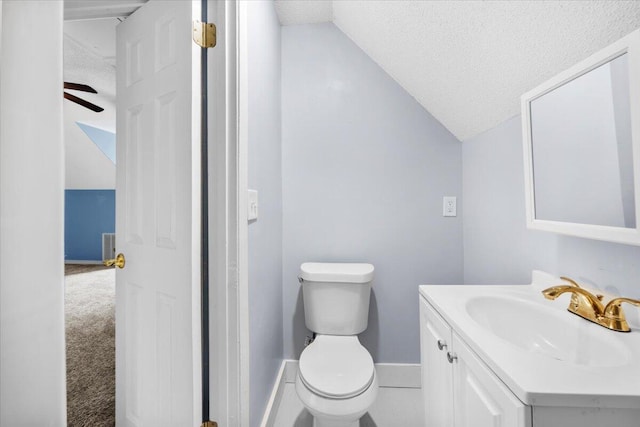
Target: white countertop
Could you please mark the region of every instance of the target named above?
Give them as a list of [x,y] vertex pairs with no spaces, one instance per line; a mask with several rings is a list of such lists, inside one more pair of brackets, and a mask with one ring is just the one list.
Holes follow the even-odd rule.
[[[453,329],[524,404],[535,406],[560,406],[614,408],[640,408],[640,325],[631,319],[638,319],[637,315],[632,315],[633,306],[624,305],[632,331],[628,333],[611,331],[566,311],[570,297],[568,293],[552,301],[546,300],[539,291],[545,288],[563,283],[560,279],[542,272],[534,271],[531,285],[420,285],[420,294],[449,324]],[[617,344],[602,351],[611,351],[611,363],[603,363],[610,366],[593,366],[554,359],[547,354],[525,350],[495,335],[472,318],[467,311],[466,304],[473,298],[487,296],[518,299],[544,305],[546,309],[558,310],[566,324],[578,329],[580,337],[575,342],[588,345],[590,337]],[[519,334],[515,326],[512,334]]]

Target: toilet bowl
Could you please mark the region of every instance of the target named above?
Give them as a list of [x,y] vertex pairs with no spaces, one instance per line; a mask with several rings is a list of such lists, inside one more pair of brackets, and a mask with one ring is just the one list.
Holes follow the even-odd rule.
[[365,348],[360,344],[356,336],[341,336],[319,335],[301,354],[295,388],[301,401],[314,418],[314,427],[355,427],[359,425],[359,420],[368,410],[375,401],[378,389],[378,382],[372,358]]
[[374,403],[377,396],[378,382],[372,357],[360,343],[357,335],[367,328],[370,291],[374,267],[370,264],[340,263],[303,263],[299,279],[302,284],[306,326],[316,334],[314,341],[304,349],[300,357],[299,366],[295,387],[300,400],[314,418],[314,427],[357,427],[360,419]]

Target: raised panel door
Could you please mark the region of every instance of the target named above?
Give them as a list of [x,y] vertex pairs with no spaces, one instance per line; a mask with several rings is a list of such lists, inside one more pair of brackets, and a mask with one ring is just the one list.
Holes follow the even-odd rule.
[[199,12],[200,2],[185,1],[151,0],[117,26],[117,148],[116,229],[118,248],[126,257],[126,267],[116,273],[116,416],[118,426],[167,426],[184,427],[200,425],[200,398],[199,249],[200,245],[199,166],[199,119],[197,88],[199,78],[193,71],[199,72],[200,49],[191,40],[191,21]]

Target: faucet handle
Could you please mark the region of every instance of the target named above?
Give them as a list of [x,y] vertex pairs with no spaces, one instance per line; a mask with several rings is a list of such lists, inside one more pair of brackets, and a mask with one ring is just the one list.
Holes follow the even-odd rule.
[[622,303],[627,303],[640,306],[640,300],[633,299],[622,297],[611,299],[605,307],[603,314],[603,319],[612,326],[609,328],[624,332],[628,332],[630,331],[624,311],[621,306]]
[[561,276],[560,279],[564,281],[569,282],[569,284],[575,287],[581,288],[577,282],[570,278],[565,276]]
[[[580,288],[579,284],[577,282],[570,278],[565,276],[562,276],[559,278],[567,282],[572,286],[579,288]],[[602,301],[604,297],[604,295],[597,293],[599,294],[595,294],[596,298],[600,301]],[[573,295],[572,300],[575,296],[575,293],[574,296]]]

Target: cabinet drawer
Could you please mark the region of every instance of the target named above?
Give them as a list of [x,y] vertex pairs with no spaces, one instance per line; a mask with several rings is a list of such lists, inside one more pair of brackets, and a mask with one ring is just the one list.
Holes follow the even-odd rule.
[[531,408],[523,404],[484,364],[462,340],[454,331],[452,335],[452,342],[457,358],[453,363],[454,377],[454,415],[456,427],[532,427]]

